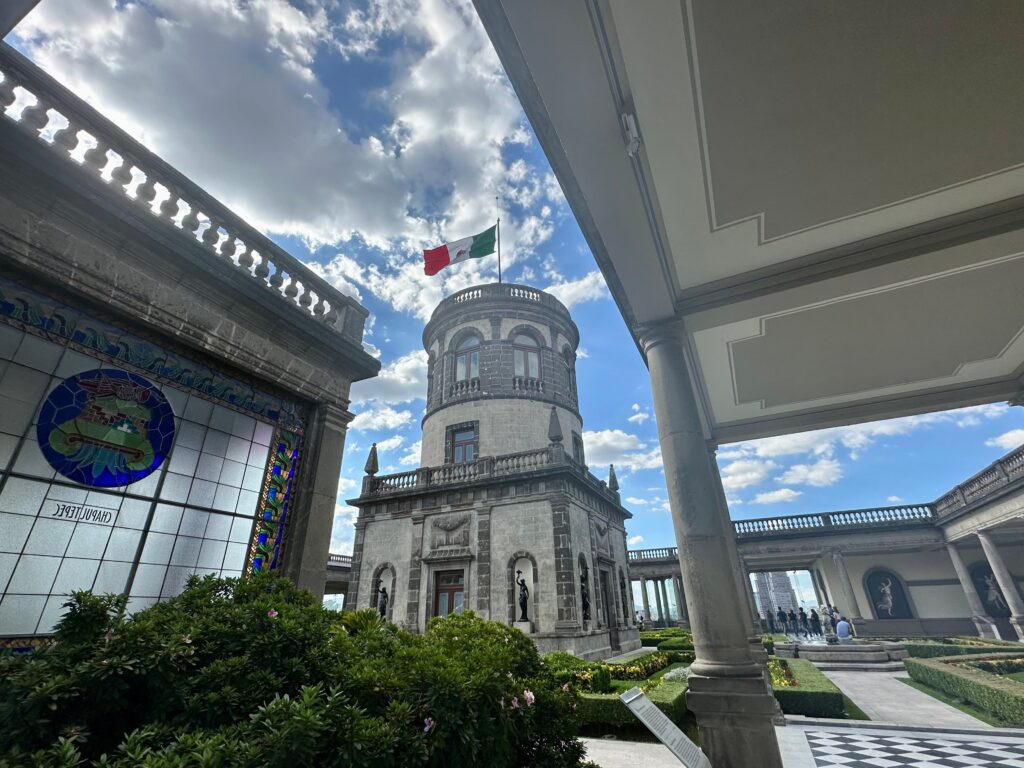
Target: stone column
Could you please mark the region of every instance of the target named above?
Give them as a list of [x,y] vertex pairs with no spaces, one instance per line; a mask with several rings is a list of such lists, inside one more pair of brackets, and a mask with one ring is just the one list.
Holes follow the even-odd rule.
[[664,621],[665,615],[659,585],[659,580],[653,580],[654,588],[654,593],[657,611],[657,621]]
[[987,560],[991,568],[1005,600],[1010,608],[1011,614],[1010,621],[1019,639],[1024,641],[1024,604],[1013,577],[1003,560],[995,544],[987,531],[979,531],[977,535],[984,551]]
[[641,585],[641,591],[643,610],[643,614],[645,623],[649,623],[652,621],[649,602],[649,598],[647,588],[647,581],[646,577],[641,577],[640,581]]
[[839,551],[833,551],[832,556],[839,574],[841,587],[843,592],[843,596],[846,606],[840,607],[840,614],[847,617],[856,628],[859,624],[863,624],[863,621],[853,588],[853,586],[842,555]]
[[689,679],[687,706],[696,716],[703,748],[716,768],[783,768],[773,723],[777,703],[765,686],[761,667],[753,661],[748,642],[749,612],[742,601],[729,546],[735,535],[727,512],[719,500],[724,494],[694,396],[679,323],[675,320],[644,329],[641,340],[649,368],[658,432],[696,656]]
[[964,592],[970,608],[973,621],[978,631],[980,637],[987,638],[1000,639],[993,620],[987,613],[974,585],[969,572],[954,542],[947,542],[946,548]]
[[300,451],[300,458],[304,466],[300,471],[304,482],[300,504],[290,524],[286,542],[284,574],[300,588],[310,591],[319,599],[323,598],[326,576],[326,564],[330,546],[347,424],[354,416],[336,405],[319,404]]
[[659,585],[665,610],[665,614],[664,618],[666,623],[666,626],[670,624],[672,620],[671,606],[668,595],[666,584],[668,580],[663,578],[659,580]]
[[682,586],[681,576],[675,574],[673,577],[674,588],[677,596],[681,623],[688,626],[689,622],[689,616],[686,608],[685,595]]

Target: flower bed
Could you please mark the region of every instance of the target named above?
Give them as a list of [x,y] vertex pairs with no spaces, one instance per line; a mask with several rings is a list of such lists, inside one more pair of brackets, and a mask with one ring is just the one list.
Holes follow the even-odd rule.
[[677,627],[669,627],[658,629],[640,631],[641,642],[644,647],[658,647],[660,643],[671,640],[687,643],[692,649],[692,634],[690,630]]
[[962,656],[949,656],[926,659],[905,659],[905,665],[912,679],[972,704],[1009,725],[1024,726],[1024,683],[1005,676],[992,673],[978,667],[983,662],[991,664],[996,668],[1005,660],[1017,658],[1017,655],[994,654],[965,663]]
[[784,713],[804,716],[842,718],[844,714],[842,692],[816,667],[809,661],[802,659],[770,659],[768,663],[774,693]]

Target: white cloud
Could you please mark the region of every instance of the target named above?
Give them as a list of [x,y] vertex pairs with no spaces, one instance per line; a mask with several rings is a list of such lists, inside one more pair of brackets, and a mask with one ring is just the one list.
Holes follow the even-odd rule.
[[385,452],[393,450],[403,445],[405,438],[399,435],[395,435],[395,436],[388,438],[377,443],[378,452]]
[[422,441],[418,441],[408,446],[406,453],[399,459],[399,463],[405,466],[419,466],[421,457]]
[[625,500],[626,504],[633,506],[646,506],[649,504],[648,500],[642,498],[636,497],[627,497]]
[[757,485],[767,480],[771,473],[777,469],[778,465],[771,461],[756,459],[742,459],[731,462],[720,470],[723,486],[726,491],[733,491]]
[[330,551],[337,554],[351,554],[354,541],[354,525],[358,515],[358,509],[349,506],[339,499],[336,505],[333,524]]
[[398,404],[426,397],[428,362],[427,353],[423,350],[415,350],[395,359],[383,367],[377,377],[354,383],[351,388],[351,397],[353,401],[364,399],[386,404]]
[[651,447],[636,436],[617,429],[583,432],[586,458],[591,465],[601,465],[614,464],[618,467],[636,470],[662,468],[660,447]]
[[641,407],[638,403],[634,403],[631,407],[633,414],[626,420],[633,423],[641,424],[650,418],[649,410]]
[[347,494],[359,486],[359,484],[356,480],[342,476],[339,479],[338,493],[339,497]]
[[802,492],[787,488],[784,488],[768,492],[758,493],[755,497],[754,504],[769,504],[791,502],[795,500],[802,495]]
[[802,484],[820,487],[826,487],[832,485],[842,478],[843,474],[842,467],[836,459],[824,458],[812,464],[797,464],[792,466],[776,479],[777,482],[785,484]]
[[[305,4],[301,10],[285,0],[148,0],[144,3],[114,3],[109,0],[47,0],[26,17],[15,33],[24,50],[50,73],[253,224],[265,231],[302,238],[311,245],[359,242],[376,249],[384,270],[377,275],[342,254],[323,269],[340,289],[357,296],[368,290],[397,308],[425,318],[442,294],[495,273],[495,259],[478,260],[433,279],[423,276],[418,249],[480,231],[494,221],[493,207],[479,204],[499,193],[517,205],[504,212],[506,267],[526,257],[551,236],[556,219],[568,213],[560,190],[547,169],[503,159],[503,149],[532,140],[523,113],[469,0],[383,0],[333,22],[321,3]],[[358,58],[391,75],[390,82],[352,88],[353,106],[336,99],[315,73],[331,57]],[[576,301],[591,297],[593,286],[566,287]],[[382,35],[399,42],[386,50],[378,44]]]
[[643,535],[635,535],[630,537],[627,542],[629,546],[635,546],[643,543],[644,539]]
[[580,278],[569,281],[563,280],[553,283],[544,289],[560,300],[568,309],[580,303],[609,297],[608,289],[601,271],[595,270]]
[[887,497],[887,501],[892,504],[901,504],[904,500],[903,498],[897,495],[891,495]]
[[407,410],[398,411],[388,406],[374,406],[357,414],[349,425],[351,431],[387,429],[396,429],[412,422],[414,417],[411,412]]
[[997,447],[1005,451],[1010,451],[1024,443],[1024,429],[1014,429],[987,440],[984,445],[991,447]]

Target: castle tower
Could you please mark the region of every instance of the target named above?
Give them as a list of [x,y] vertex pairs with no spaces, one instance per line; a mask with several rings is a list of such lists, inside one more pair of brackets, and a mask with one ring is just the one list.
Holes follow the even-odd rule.
[[430,618],[470,609],[487,618],[508,622],[532,635],[540,650],[564,649],[592,659],[640,647],[628,574],[625,522],[632,515],[622,507],[613,470],[607,482],[592,475],[585,464],[575,370],[579,333],[566,308],[553,296],[523,285],[493,284],[468,288],[449,297],[436,308],[422,335],[429,362],[427,403],[422,425],[421,468],[408,472],[378,477],[375,456],[369,458],[360,496],[348,502],[359,509],[348,595],[355,608],[381,608],[390,620],[414,631],[423,629]]
[[580,464],[584,463],[581,417],[578,408],[575,369],[579,333],[566,308],[551,295],[524,286],[499,284],[470,288],[447,299],[437,306],[423,332],[423,344],[428,353],[428,387],[426,412],[423,421],[421,464],[425,466],[463,462],[474,457],[502,455],[546,447],[551,407],[555,409],[567,451]]

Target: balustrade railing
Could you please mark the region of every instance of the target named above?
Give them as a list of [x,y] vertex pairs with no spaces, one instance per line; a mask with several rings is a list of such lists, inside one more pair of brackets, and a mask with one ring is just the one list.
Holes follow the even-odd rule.
[[506,283],[496,283],[479,286],[475,286],[456,292],[443,301],[434,311],[435,316],[445,306],[449,304],[460,304],[473,301],[491,299],[509,299],[546,305],[564,310],[564,306],[553,297],[532,287]]
[[552,460],[551,452],[549,448],[542,449],[498,456],[493,459],[492,474],[497,475],[509,474],[526,471],[551,464]]
[[464,396],[480,392],[480,379],[475,377],[469,379],[457,381],[453,383],[449,386],[449,398]]
[[964,482],[954,488],[934,502],[933,506],[937,515],[942,516],[963,508],[980,500],[992,493],[1024,477],[1024,446],[1021,446],[995,462]]
[[350,555],[332,554],[329,554],[327,563],[329,567],[351,567],[352,563],[352,558]]
[[214,197],[119,128],[8,45],[0,43],[0,110],[7,120],[46,145],[68,162],[123,193],[129,203],[137,205],[164,223],[180,230],[183,237],[199,242],[215,258],[231,264],[241,274],[278,295],[292,306],[359,345],[367,311],[227,208]]
[[513,376],[513,391],[533,392],[544,393],[544,385],[542,380],[537,378],[524,377],[520,376]]

